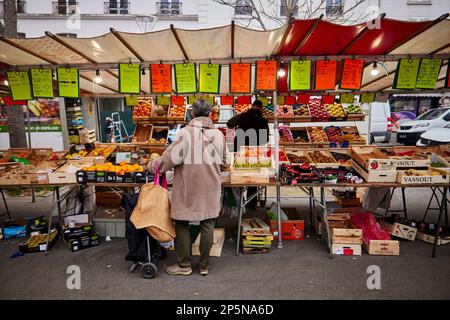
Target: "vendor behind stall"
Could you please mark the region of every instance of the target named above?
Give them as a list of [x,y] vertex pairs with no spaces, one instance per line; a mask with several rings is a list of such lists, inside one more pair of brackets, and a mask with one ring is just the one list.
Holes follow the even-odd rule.
[[192,112],[194,119],[190,121],[188,125],[180,130],[174,141],[160,158],[152,161],[147,165],[151,173],[157,165],[162,173],[174,168],[173,186],[171,200],[171,217],[175,222],[176,237],[175,242],[175,247],[178,258],[178,263],[166,268],[167,273],[173,275],[188,275],[192,274],[191,258],[191,238],[188,226],[189,222],[200,221],[200,255],[199,270],[201,275],[208,275],[209,256],[213,241],[215,221],[221,209],[220,199],[221,195],[221,181],[220,170],[226,159],[226,144],[225,139],[221,131],[216,129],[209,115],[212,109],[209,103],[204,100],[197,100],[192,107]]
[[[267,119],[263,117],[262,113],[263,103],[259,100],[255,100],[253,103],[251,108],[247,111],[237,115],[229,120],[227,123],[228,128],[236,128],[234,142],[234,152],[238,152],[241,146],[261,146],[267,144],[269,141],[269,128]],[[251,209],[256,209],[257,201],[257,197],[254,197],[247,206]],[[248,197],[257,192],[257,187],[248,187],[247,191]]]

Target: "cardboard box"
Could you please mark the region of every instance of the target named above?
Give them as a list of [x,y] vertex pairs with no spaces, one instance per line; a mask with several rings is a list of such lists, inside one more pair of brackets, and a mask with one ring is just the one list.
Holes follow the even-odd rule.
[[386,221],[380,220],[379,222],[382,228],[386,230],[392,235],[396,237],[413,241],[415,240],[418,230],[416,227],[409,226],[398,222],[394,222],[393,224]]
[[70,239],[66,241],[65,242],[69,249],[73,252],[92,247],[99,245],[99,238],[97,234],[95,234],[91,236],[85,236],[73,239]]
[[86,236],[91,236],[95,234],[94,226],[90,223],[86,223],[88,224],[76,224],[76,226],[70,229],[67,225],[63,226],[62,231],[64,240],[75,239]]
[[332,246],[332,254],[339,255],[356,255],[360,256],[361,254],[361,244],[339,244],[333,243]]
[[[43,252],[46,251],[47,247],[47,234],[42,234],[38,235],[32,236],[23,244],[19,245],[19,251],[23,253]],[[56,242],[57,236],[57,230],[52,230],[50,234],[49,242],[48,245],[48,249],[50,249],[52,245]]]
[[93,223],[96,231],[99,236],[104,237],[108,236],[111,237],[123,238],[126,236],[125,213],[123,210],[112,208],[103,210],[97,213],[93,219]]
[[399,241],[395,240],[370,240],[369,243],[363,241],[363,246],[366,251],[371,255],[379,255],[394,256],[398,256],[400,252],[399,243]]

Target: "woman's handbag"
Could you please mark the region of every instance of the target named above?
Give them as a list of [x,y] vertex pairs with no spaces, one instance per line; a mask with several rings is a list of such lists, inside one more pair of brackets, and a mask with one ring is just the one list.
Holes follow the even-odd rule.
[[146,228],[150,235],[157,240],[161,242],[169,242],[175,238],[175,229],[170,214],[170,204],[168,196],[168,186],[165,177],[162,178],[160,183],[159,171],[157,167],[155,167],[154,184],[148,183],[141,187],[137,204],[133,211],[130,219],[136,229]]

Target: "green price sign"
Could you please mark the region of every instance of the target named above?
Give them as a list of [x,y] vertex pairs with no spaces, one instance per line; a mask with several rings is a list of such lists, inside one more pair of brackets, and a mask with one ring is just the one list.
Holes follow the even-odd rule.
[[420,65],[416,83],[416,88],[427,89],[434,89],[437,81],[442,63],[442,59],[422,59]]
[[360,103],[371,103],[375,101],[375,93],[365,93],[367,94],[362,94],[360,97]]
[[79,98],[80,94],[79,79],[79,69],[63,68],[57,68],[58,90],[58,97],[75,98]]
[[277,96],[277,105],[284,105],[285,103],[285,96]]
[[259,100],[262,102],[263,106],[268,106],[269,102],[269,101],[268,97],[258,97],[258,101]]
[[419,71],[420,59],[400,59],[394,81],[393,88],[398,89],[415,89],[418,72]]
[[5,133],[9,132],[9,126],[7,125],[0,125],[0,133]]
[[126,97],[125,98],[126,106],[134,106],[138,105],[138,97],[136,96],[128,96]]
[[7,74],[11,95],[14,100],[31,100],[32,98],[30,81],[28,72],[24,71],[8,71]]
[[199,69],[199,92],[208,93],[219,93],[220,82],[221,70],[221,66],[218,64],[200,64]]
[[53,81],[52,70],[48,68],[42,69],[44,68],[34,69],[30,69],[33,95],[36,98],[53,98]]
[[159,105],[167,106],[170,105],[171,100],[169,96],[157,96],[156,99],[156,104]]
[[310,90],[311,86],[311,60],[301,60],[299,61],[291,61],[289,67],[289,91],[306,90]]
[[140,64],[119,64],[119,93],[137,94],[141,93],[140,92],[140,79],[141,81],[140,72]]
[[175,64],[175,74],[176,90],[178,94],[189,93],[193,93],[197,92],[197,85],[196,70],[195,63],[185,63],[183,64]]
[[341,93],[340,96],[340,103],[353,103],[354,101],[354,95],[350,93]]
[[188,96],[188,104],[192,105],[195,101],[199,99],[200,97],[196,95],[190,95],[192,96]]

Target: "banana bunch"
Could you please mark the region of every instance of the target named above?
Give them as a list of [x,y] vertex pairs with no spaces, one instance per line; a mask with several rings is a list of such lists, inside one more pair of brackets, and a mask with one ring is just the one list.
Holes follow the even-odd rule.
[[29,100],[28,107],[29,111],[31,111],[36,117],[40,117],[43,110],[41,106],[39,101],[35,100],[31,100],[30,102]]

